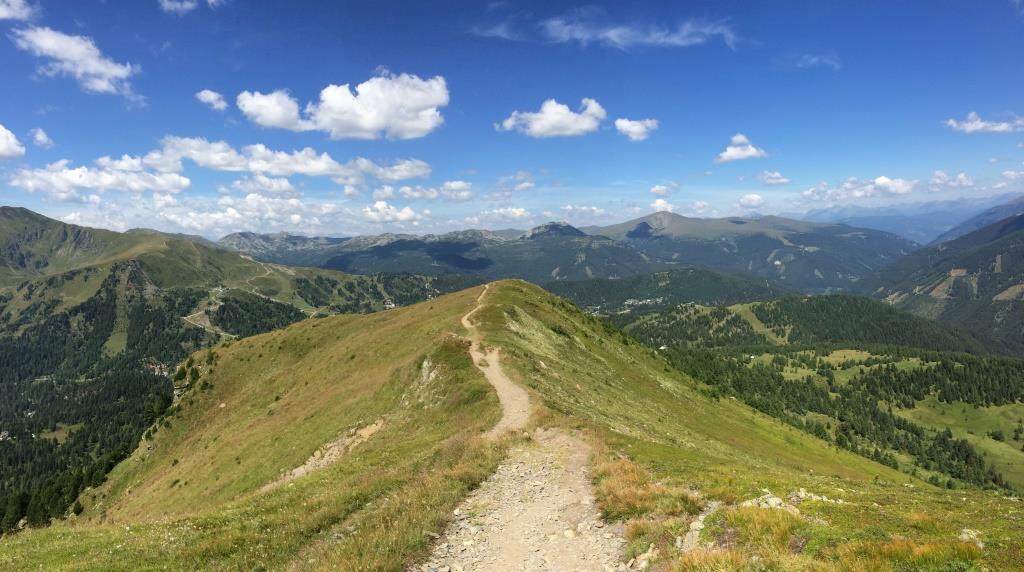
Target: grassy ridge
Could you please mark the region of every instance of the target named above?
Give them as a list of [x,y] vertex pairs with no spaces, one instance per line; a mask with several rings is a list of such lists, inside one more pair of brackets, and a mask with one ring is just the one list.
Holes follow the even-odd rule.
[[[497,421],[497,401],[471,364],[463,343],[449,334],[459,330],[458,317],[470,308],[478,292],[469,291],[403,311],[305,321],[283,330],[218,347],[211,363],[197,353],[204,372],[163,428],[114,471],[105,487],[84,496],[86,512],[74,521],[4,539],[0,565],[10,568],[75,566],[82,569],[219,568],[279,568],[295,562],[335,569],[397,569],[428,543],[422,530],[439,530],[450,511],[468,488],[489,474],[500,456],[500,447],[485,444],[476,436]],[[285,470],[302,465],[321,445],[382,417],[385,427],[339,463],[266,494],[258,491]]]
[[[497,420],[497,402],[451,332],[461,331],[457,319],[473,306],[477,288],[389,313],[311,320],[220,348],[169,423],[112,474],[109,484],[87,497],[85,518],[1,541],[0,567],[23,569],[72,563],[83,569],[214,568],[284,567],[395,570],[413,562],[429,541],[423,531],[438,531],[461,495],[490,472],[501,457],[501,448],[482,445],[474,436]],[[946,491],[841,450],[728,399],[718,399],[655,354],[569,304],[523,282],[505,281],[493,285],[477,318],[485,343],[502,346],[505,372],[535,394],[542,406],[537,423],[581,429],[596,444],[595,475],[599,503],[608,516],[627,520],[628,552],[634,555],[654,542],[669,563],[683,569],[727,569],[752,565],[776,569],[937,569],[936,563],[1012,568],[1023,563],[1018,505],[990,493],[968,490]],[[346,431],[384,417],[385,428],[337,464],[265,494],[258,488]],[[699,561],[674,561],[673,539],[684,532],[690,517],[712,499],[726,503],[704,533],[705,541],[728,542],[728,548]],[[768,489],[783,496],[802,487],[846,503],[804,502],[799,520],[735,505]],[[956,540],[960,529],[979,529],[987,546],[983,551]]]

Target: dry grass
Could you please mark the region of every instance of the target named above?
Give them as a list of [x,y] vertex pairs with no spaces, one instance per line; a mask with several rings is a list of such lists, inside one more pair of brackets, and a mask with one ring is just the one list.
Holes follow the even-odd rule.
[[869,541],[844,545],[835,551],[834,558],[839,562],[851,565],[847,569],[860,571],[887,570],[980,570],[972,563],[981,557],[981,550],[974,544],[955,541],[917,542],[905,539],[896,539],[887,541]]
[[594,477],[597,485],[595,495],[607,519],[619,520],[642,515],[657,514],[667,516],[672,516],[699,513],[703,507],[702,501],[692,492],[678,487],[671,487],[653,480],[649,471],[631,460],[623,458],[617,458],[600,463],[594,467]]

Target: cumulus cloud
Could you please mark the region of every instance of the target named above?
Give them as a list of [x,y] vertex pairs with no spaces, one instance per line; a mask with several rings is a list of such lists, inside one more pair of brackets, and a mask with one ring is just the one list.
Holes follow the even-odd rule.
[[327,86],[321,91],[319,101],[307,104],[301,114],[298,103],[285,89],[266,93],[244,91],[237,96],[236,103],[243,114],[258,125],[295,131],[324,131],[333,139],[409,139],[423,137],[444,123],[440,108],[447,106],[449,99],[446,81],[442,76],[425,79],[409,74],[383,74],[358,84],[353,91],[348,84]]
[[466,201],[471,200],[474,196],[472,190],[472,183],[467,181],[457,180],[443,182],[441,189],[441,193],[444,198],[454,201]]
[[531,173],[527,171],[517,171],[513,177],[514,184],[513,185],[513,190],[519,192],[531,190],[536,186]]
[[690,205],[690,210],[697,214],[703,214],[707,213],[712,209],[709,203],[702,201],[695,201]]
[[422,220],[424,216],[429,216],[430,210],[425,210],[419,213],[407,206],[400,208],[391,205],[385,201],[376,201],[373,205],[365,207],[362,211],[363,217],[367,220],[373,222],[416,222]]
[[511,206],[481,211],[478,218],[499,221],[515,221],[531,218],[531,213],[524,208]]
[[812,201],[834,202],[868,198],[903,195],[912,192],[916,187],[918,181],[897,178],[893,179],[886,176],[879,176],[872,180],[862,180],[855,177],[848,178],[839,185],[835,187],[823,182],[801,193],[802,198]]
[[134,93],[129,79],[141,70],[138,66],[128,63],[119,63],[105,57],[90,37],[64,34],[47,27],[31,27],[12,31],[12,39],[18,48],[50,61],[38,69],[38,73],[47,76],[63,75],[73,77],[84,91],[95,93],[119,94],[136,103],[142,103],[142,98]]
[[262,144],[247,145],[239,151],[223,141],[209,141],[204,138],[193,138],[169,136],[160,141],[162,146],[141,158],[142,164],[163,172],[179,172],[183,170],[182,159],[188,159],[201,167],[219,171],[258,173],[278,177],[301,175],[313,177],[329,177],[341,184],[360,184],[368,177],[391,182],[429,176],[431,171],[430,165],[418,159],[401,159],[389,165],[382,165],[365,158],[358,157],[346,163],[340,163],[325,152],[320,153],[308,147],[290,152],[274,150]]
[[[404,186],[397,189],[398,194],[407,199],[419,200],[430,200],[443,199],[448,201],[459,202],[471,200],[475,196],[471,190],[472,185],[470,182],[457,180],[444,182],[440,187]],[[388,185],[376,190],[373,195],[374,199],[385,199],[393,197],[396,190]]]
[[650,188],[650,192],[655,195],[664,197],[668,195],[678,189],[679,187],[678,183],[673,182],[669,182],[664,184],[656,184]]
[[1006,170],[1001,173],[1002,177],[1008,180],[1013,181],[1020,180],[1024,180],[1024,171]]
[[787,184],[791,181],[778,171],[772,171],[764,170],[759,177],[759,178],[762,183],[766,185],[782,185]]
[[[356,185],[364,183],[367,178],[391,182],[428,176],[432,170],[425,162],[413,159],[402,159],[388,165],[379,164],[364,158],[356,158],[341,164],[326,153],[318,153],[310,148],[290,152],[273,150],[262,144],[249,145],[238,151],[224,141],[209,141],[205,139],[169,136],[161,140],[161,146],[143,156],[124,155],[119,158],[104,156],[96,160],[97,168],[82,167],[72,168],[67,160],[54,163],[43,169],[21,169],[10,180],[11,185],[33,192],[44,192],[57,200],[80,200],[77,189],[147,191],[172,193],[189,186],[190,180],[182,175],[185,159],[202,168],[216,171],[246,173],[251,175],[236,182],[235,188],[255,194],[287,194],[294,191],[286,177],[297,175],[328,178],[342,185]],[[452,197],[456,197],[460,190],[448,189]]]
[[119,170],[101,165],[99,169],[84,166],[72,167],[67,159],[48,164],[44,169],[21,169],[14,173],[9,181],[10,185],[34,193],[38,192],[43,193],[53,200],[79,202],[84,199],[80,191],[86,190],[101,191],[125,191],[137,193],[147,191],[167,193],[176,193],[190,186],[190,179],[176,173],[154,173],[141,171]]
[[385,185],[373,190],[372,197],[375,201],[389,199],[395,197],[395,188],[389,185]]
[[675,212],[676,206],[662,198],[659,198],[650,204],[649,206],[657,212]]
[[598,207],[591,206],[564,205],[559,208],[565,214],[567,218],[588,217],[598,217],[607,214],[607,211]]
[[228,105],[222,94],[209,89],[204,89],[194,94],[195,98],[212,109],[218,111],[225,111]]
[[738,133],[731,138],[730,143],[717,157],[715,163],[723,163],[740,160],[765,157],[768,154],[762,149],[754,146],[746,136],[741,133]]
[[655,25],[605,23],[598,21],[598,12],[594,10],[577,10],[569,14],[544,20],[540,24],[541,33],[550,41],[560,43],[577,43],[583,46],[599,44],[624,50],[634,47],[687,47],[703,44],[712,40],[719,39],[731,48],[736,44],[737,36],[731,25],[724,21],[689,20],[681,23],[674,28]]
[[957,173],[955,176],[951,176],[942,170],[936,170],[930,182],[932,190],[961,189],[973,188],[975,185],[974,179],[964,172]]
[[0,123],[0,160],[12,159],[24,156],[25,152],[25,148],[13,133]]
[[648,138],[650,133],[659,127],[659,122],[655,119],[632,120],[624,118],[617,118],[614,123],[617,130],[628,138],[633,141],[642,141]]
[[745,194],[739,199],[738,203],[741,208],[749,210],[760,208],[765,205],[765,200],[760,194],[750,193],[749,194]]
[[41,148],[50,148],[55,144],[52,140],[42,128],[35,128],[30,131],[30,134],[34,145]]
[[578,112],[572,111],[568,106],[551,99],[545,101],[538,112],[522,112],[517,110],[495,127],[499,131],[517,131],[532,137],[540,138],[566,136],[578,136],[596,131],[607,115],[605,110],[595,99],[583,98]]
[[314,128],[312,123],[302,119],[300,115],[298,102],[285,90],[277,90],[267,94],[256,92],[243,91],[236,97],[236,103],[240,111],[251,121],[263,127],[286,129],[296,131],[310,130]]
[[30,4],[25,0],[0,0],[0,20],[27,20],[33,17],[36,10],[34,6]]
[[[158,0],[159,6],[164,12],[180,16],[182,16],[196,9],[200,5],[200,0]],[[214,8],[223,3],[225,0],[206,0],[205,2],[209,7]]]
[[1013,119],[1005,121],[993,121],[982,119],[978,113],[971,111],[964,120],[947,119],[944,124],[951,129],[967,134],[978,133],[1009,133],[1013,132],[1024,131],[1024,117],[1014,117]]
[[260,174],[256,174],[251,176],[240,179],[232,183],[232,187],[241,191],[253,193],[275,195],[286,195],[295,193],[295,189],[289,180],[283,177],[278,178],[270,177]]

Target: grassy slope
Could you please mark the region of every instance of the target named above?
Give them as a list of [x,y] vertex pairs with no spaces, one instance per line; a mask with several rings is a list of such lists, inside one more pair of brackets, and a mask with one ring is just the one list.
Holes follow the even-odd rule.
[[[458,317],[470,308],[477,292],[468,291],[401,311],[305,321],[286,329],[216,348],[216,364],[204,367],[203,381],[213,384],[209,390],[194,389],[181,401],[182,409],[156,437],[115,469],[104,488],[84,495],[87,511],[76,521],[6,539],[0,553],[0,567],[15,568],[69,566],[81,569],[213,568],[277,568],[311,559],[344,569],[395,568],[429,540],[421,530],[435,530],[466,490],[493,470],[499,450],[473,438],[497,420],[497,401],[472,366],[463,346],[447,334],[459,330]],[[385,416],[385,427],[343,462],[272,492],[260,495],[257,490],[285,470],[301,465],[317,448],[354,428]],[[421,385],[424,359],[430,359],[436,379]]]
[[[995,465],[1008,481],[1018,487],[1024,488],[1024,443],[1012,440],[1013,430],[1024,417],[1024,404],[1014,404],[986,407],[978,407],[964,403],[942,403],[933,397],[919,403],[914,409],[900,410],[899,414],[924,426],[942,430],[949,428],[956,437],[965,439],[986,456],[986,460]],[[1005,435],[1005,441],[999,442],[988,436],[989,431],[1002,430]]]
[[[299,566],[339,569],[397,569],[421,554],[428,539],[422,531],[439,530],[458,497],[490,471],[502,452],[473,438],[497,418],[496,402],[460,345],[445,340],[480,289],[473,289],[392,312],[309,321],[218,349],[214,371],[203,373],[213,389],[192,391],[169,427],[159,430],[151,451],[143,447],[116,469],[108,484],[97,492],[79,521],[25,533],[0,543],[0,566],[19,569],[73,564],[80,568],[238,568]],[[691,489],[727,503],[758,496],[765,487],[782,496],[798,488],[845,499],[848,504],[803,503],[800,511],[815,518],[772,525],[786,533],[779,543],[764,542],[757,530],[776,517],[773,513],[730,508],[722,512],[721,532],[736,535],[736,544],[721,557],[745,563],[755,554],[776,567],[839,567],[839,563],[921,566],[934,559],[976,559],[1003,568],[1021,564],[1019,506],[984,492],[941,490],[823,443],[730,400],[711,400],[692,380],[668,368],[658,355],[618,336],[571,306],[526,283],[505,281],[492,286],[485,309],[477,314],[486,342],[503,346],[506,372],[536,394],[544,406],[539,422],[582,428],[595,442],[599,501],[608,515],[638,519],[630,528],[631,552],[649,542],[670,542],[687,524],[675,517],[694,510]],[[371,422],[385,415],[385,429],[340,463],[268,494],[255,492],[283,469],[299,465],[318,447],[349,428]],[[988,546],[981,554],[954,539],[964,526],[980,530]],[[430,390],[417,389],[425,356],[443,372]],[[402,395],[412,392],[435,405],[403,405]],[[806,543],[801,555],[779,547],[797,537]]]

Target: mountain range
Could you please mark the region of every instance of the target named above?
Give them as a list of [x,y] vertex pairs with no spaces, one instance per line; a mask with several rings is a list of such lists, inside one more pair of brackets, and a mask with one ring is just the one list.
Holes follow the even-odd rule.
[[796,290],[814,292],[848,289],[861,279],[916,247],[912,242],[889,233],[832,224],[811,223],[775,217],[711,219],[694,219],[662,211],[617,225],[577,229],[565,223],[548,223],[525,232],[468,230],[438,235],[383,235],[336,239],[282,235],[231,234],[218,243],[260,259],[284,263],[304,263],[354,273],[405,271],[428,275],[463,273],[490,279],[513,277],[539,282],[593,278],[619,278],[691,266],[750,274]]
[[[592,449],[594,474],[570,485],[576,493],[594,488],[595,516],[572,534],[587,536],[599,522],[602,539],[637,544],[644,562],[673,553],[678,523],[726,521],[730,529],[709,525],[708,541],[719,556],[742,542],[737,562],[748,568],[768,557],[775,568],[807,568],[849,559],[867,534],[892,548],[871,548],[872,568],[921,568],[930,558],[998,568],[1013,562],[1016,533],[1000,524],[1012,502],[978,489],[1006,491],[1024,485],[1016,417],[1024,394],[1024,361],[989,354],[1017,350],[1009,327],[994,345],[982,321],[959,319],[960,312],[985,317],[987,305],[950,298],[940,321],[907,313],[934,314],[929,287],[943,268],[1001,299],[994,315],[1017,325],[1016,264],[1024,217],[1008,219],[935,247],[921,248],[889,233],[770,217],[699,220],[660,213],[619,225],[581,229],[555,222],[524,232],[465,231],[437,237],[399,236],[311,239],[286,235],[233,235],[219,242],[146,230],[117,233],[61,223],[22,209],[2,208],[1,220],[0,369],[0,565],[11,569],[76,561],[82,568],[409,568],[451,542],[432,540],[446,528],[471,532],[474,505],[458,504],[471,490],[514,490],[561,491],[554,469],[578,475]],[[281,264],[292,259],[359,270],[422,269],[432,274],[358,274]],[[768,519],[786,518],[778,551],[739,539],[760,537]],[[989,550],[964,552],[959,531],[983,529]],[[523,413],[513,437],[491,437],[513,409]],[[500,273],[527,274],[549,290],[513,279],[471,287]],[[837,288],[866,290],[892,303],[849,295],[805,295]],[[792,545],[829,542],[838,552],[793,552]],[[537,460],[534,447],[555,447],[550,461]],[[509,406],[510,385],[529,403]],[[918,527],[923,510],[941,521]],[[969,406],[979,418],[949,417]]]
[[[841,205],[790,215],[794,218],[816,222],[829,222],[890,232],[922,244],[944,241],[955,236],[954,229],[970,218],[988,210],[1000,210],[1004,205],[1021,199],[1019,192],[985,197],[968,197],[949,200],[893,204],[882,207],[867,207],[855,205]],[[990,219],[990,224],[1013,213],[1007,212],[1004,216]],[[972,230],[981,227],[976,225]]]
[[1024,350],[1024,215],[1016,215],[943,243],[918,250],[889,266],[864,285],[865,290],[901,309],[954,324],[998,342],[1004,350],[1016,353]]

